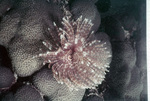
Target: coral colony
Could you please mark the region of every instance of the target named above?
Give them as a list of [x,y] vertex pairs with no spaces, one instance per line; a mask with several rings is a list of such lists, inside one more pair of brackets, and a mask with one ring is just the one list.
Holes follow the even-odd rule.
[[41,57],[44,61],[44,63],[48,63],[50,65],[48,66],[52,68],[54,78],[59,82],[57,83],[66,84],[71,90],[75,89],[76,90],[80,89],[93,88],[99,84],[101,84],[105,77],[106,71],[108,71],[107,69],[109,66],[108,58],[112,57],[111,56],[111,54],[107,49],[106,45],[107,43],[106,42],[102,42],[99,40],[93,40],[88,42],[87,40],[89,39],[90,35],[94,33],[94,32],[90,30],[93,25],[91,21],[87,19],[83,19],[81,15],[76,21],[70,21],[70,19],[64,17],[62,21],[63,26],[64,26],[62,30],[62,28],[58,28],[54,22],[54,24],[60,37],[60,47],[55,51],[51,51],[51,47],[52,48],[50,43],[46,41],[43,41],[43,44],[50,50],[45,53],[42,54],[42,53],[35,57]]

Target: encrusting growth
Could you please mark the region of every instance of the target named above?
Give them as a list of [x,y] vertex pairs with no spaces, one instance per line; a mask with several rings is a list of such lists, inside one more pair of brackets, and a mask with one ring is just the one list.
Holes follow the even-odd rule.
[[58,28],[54,22],[54,25],[56,28],[61,41],[58,50],[55,51],[51,51],[51,45],[48,41],[43,41],[43,44],[50,50],[45,53],[41,54],[40,54],[34,57],[41,57],[44,61],[44,63],[48,63],[49,64],[49,68],[52,68],[54,78],[59,82],[57,83],[66,84],[70,89],[74,89],[76,90],[80,89],[93,88],[99,84],[101,84],[105,77],[106,72],[109,65],[108,59],[111,57],[111,53],[107,49],[107,43],[105,42],[101,42],[100,40],[96,40],[88,41],[88,38],[90,38],[90,35],[94,33],[91,29],[93,25],[91,21],[87,19],[83,19],[81,15],[76,21],[70,21],[70,19],[64,17],[62,23],[64,27],[62,28]]

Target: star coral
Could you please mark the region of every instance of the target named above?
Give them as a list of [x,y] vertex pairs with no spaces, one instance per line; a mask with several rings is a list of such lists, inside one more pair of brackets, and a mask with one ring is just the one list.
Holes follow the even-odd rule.
[[54,22],[54,24],[60,37],[60,47],[55,51],[51,51],[51,45],[48,41],[43,41],[43,44],[50,50],[45,53],[41,54],[40,54],[36,57],[40,57],[44,60],[44,64],[49,62],[49,67],[53,68],[52,69],[54,78],[60,83],[63,84],[63,83],[67,85],[70,89],[80,89],[93,88],[99,84],[101,84],[105,77],[106,71],[108,71],[107,68],[109,65],[108,59],[111,57],[111,53],[107,49],[107,44],[106,42],[102,42],[98,40],[87,41],[94,32],[91,29],[93,25],[91,21],[87,19],[83,19],[81,15],[76,21],[70,21],[70,19],[64,17],[62,23],[64,27],[63,28],[58,28]]

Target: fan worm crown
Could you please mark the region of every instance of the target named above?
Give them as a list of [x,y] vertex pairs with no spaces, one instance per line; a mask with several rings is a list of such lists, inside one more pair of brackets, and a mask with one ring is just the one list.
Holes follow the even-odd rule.
[[51,45],[48,41],[43,41],[43,44],[50,50],[45,53],[41,54],[40,54],[36,57],[40,57],[44,59],[44,63],[49,63],[49,67],[53,68],[52,69],[54,78],[60,83],[63,84],[63,83],[67,85],[70,89],[81,89],[92,88],[96,86],[102,82],[104,80],[107,69],[108,66],[109,68],[109,60],[107,60],[111,57],[111,53],[107,50],[107,44],[106,42],[102,42],[98,40],[87,41],[90,35],[94,33],[91,29],[93,25],[91,21],[85,18],[84,20],[81,15],[76,21],[70,21],[70,19],[64,17],[62,21],[63,28],[58,28],[54,22],[54,25],[56,28],[60,38],[60,42],[61,46],[55,51],[51,51]]

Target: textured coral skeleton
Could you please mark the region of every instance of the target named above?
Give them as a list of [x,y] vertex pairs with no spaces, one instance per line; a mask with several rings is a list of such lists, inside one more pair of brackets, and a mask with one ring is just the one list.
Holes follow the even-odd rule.
[[43,43],[48,49],[49,50],[45,53],[41,53],[34,57],[39,57],[43,59],[44,60],[43,64],[47,63],[49,64],[49,68],[52,68],[54,78],[59,82],[57,83],[66,84],[71,90],[75,89],[76,90],[80,89],[93,88],[99,84],[101,84],[105,77],[106,72],[108,72],[107,67],[108,69],[109,65],[108,59],[111,58],[111,54],[107,49],[107,43],[105,42],[101,42],[101,40],[96,40],[88,41],[90,37],[94,32],[95,31],[91,31],[91,29],[93,25],[91,21],[85,18],[84,20],[82,16],[81,16],[75,21],[69,19],[71,18],[64,17],[62,21],[63,28],[58,28],[56,24],[54,22],[54,26],[56,27],[58,34],[60,38],[60,44],[59,48],[55,51],[51,51],[52,46],[51,45],[48,41],[43,41]]

